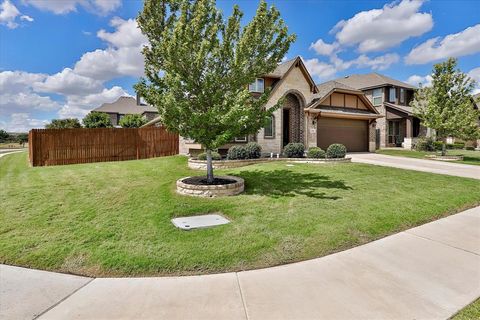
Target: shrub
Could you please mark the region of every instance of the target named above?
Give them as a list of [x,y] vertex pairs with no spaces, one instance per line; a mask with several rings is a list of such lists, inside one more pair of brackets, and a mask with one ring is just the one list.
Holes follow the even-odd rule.
[[435,141],[434,140],[433,145],[434,150],[438,150],[436,151],[442,150],[442,148],[443,142],[441,141]]
[[347,150],[345,146],[342,144],[332,144],[327,148],[326,155],[329,158],[344,158],[346,154]]
[[475,147],[473,146],[468,146],[467,145],[466,150],[474,151],[475,149]]
[[109,128],[113,127],[109,115],[105,113],[97,112],[91,112],[85,116],[83,120],[83,125],[87,128]]
[[465,143],[463,142],[457,142],[453,144],[453,148],[456,149],[464,149],[465,147]]
[[[415,150],[420,151],[434,151],[437,145],[432,138],[428,137],[426,138],[419,138],[416,143],[415,146]],[[438,145],[441,151],[442,148],[442,144],[440,141]]]
[[447,143],[446,145],[446,149],[454,149],[454,144]]
[[289,143],[284,147],[284,151],[283,152],[286,157],[291,158],[301,158],[303,157],[305,152],[305,148],[303,144],[301,143]]
[[231,147],[228,150],[227,159],[231,160],[235,160],[246,159],[247,157],[247,151],[244,145],[236,145]]
[[312,147],[308,149],[307,156],[309,158],[325,158],[326,154],[325,151],[318,147]]
[[246,155],[247,159],[257,159],[261,157],[261,147],[258,143],[254,142],[249,142],[251,143],[246,144],[245,148],[246,150]]
[[[222,159],[221,155],[217,152],[212,151],[212,160],[220,160]],[[202,153],[201,153],[197,156],[198,160],[206,160],[207,158],[206,153],[204,152]]]
[[124,128],[138,128],[147,123],[147,121],[144,116],[143,116],[139,114],[127,114],[119,121],[119,125]]

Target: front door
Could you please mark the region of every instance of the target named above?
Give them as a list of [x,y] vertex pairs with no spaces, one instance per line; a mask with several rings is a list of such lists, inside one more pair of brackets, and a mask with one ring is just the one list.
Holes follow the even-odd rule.
[[401,146],[402,141],[400,141],[400,121],[389,121],[388,124],[388,144],[390,145]]
[[290,141],[290,109],[283,109],[283,126],[282,124],[283,130],[283,146],[287,145]]

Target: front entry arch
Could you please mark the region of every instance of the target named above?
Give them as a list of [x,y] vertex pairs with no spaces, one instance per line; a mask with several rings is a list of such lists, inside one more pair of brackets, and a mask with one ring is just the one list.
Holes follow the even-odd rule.
[[303,128],[304,124],[304,114],[301,100],[293,93],[290,93],[285,96],[284,104],[282,110],[282,146],[292,142],[298,142],[303,143],[303,138],[304,132]]

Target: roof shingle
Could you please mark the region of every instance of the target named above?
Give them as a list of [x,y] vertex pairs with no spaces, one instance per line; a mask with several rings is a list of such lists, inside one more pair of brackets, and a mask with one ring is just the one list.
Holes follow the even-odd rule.
[[371,73],[369,74],[355,74],[336,79],[334,80],[336,81],[355,88],[362,90],[377,87],[387,86],[390,85],[408,88],[412,89],[416,89],[416,87],[411,85],[391,78],[377,73]]
[[122,96],[116,101],[112,103],[104,103],[99,107],[91,110],[97,112],[116,113],[123,114],[142,114],[145,112],[158,112],[157,108],[145,104],[137,105],[136,99],[132,97]]

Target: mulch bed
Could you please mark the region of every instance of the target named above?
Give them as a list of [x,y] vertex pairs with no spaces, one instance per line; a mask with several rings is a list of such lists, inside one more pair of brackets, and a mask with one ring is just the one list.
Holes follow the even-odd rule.
[[214,178],[214,181],[210,183],[207,182],[207,177],[203,176],[195,176],[197,177],[192,177],[182,180],[183,183],[194,185],[226,185],[236,183],[236,181],[232,179],[218,178]]

